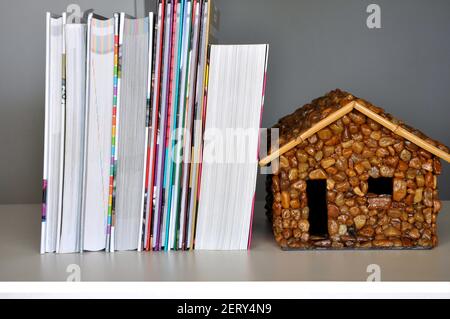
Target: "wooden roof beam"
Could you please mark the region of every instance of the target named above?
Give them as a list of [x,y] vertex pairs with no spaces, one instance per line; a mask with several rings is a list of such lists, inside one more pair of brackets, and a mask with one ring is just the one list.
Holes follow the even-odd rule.
[[260,160],[259,165],[261,166],[265,166],[277,158],[301,143],[316,133],[355,109],[396,134],[402,137],[434,155],[450,163],[450,155],[444,151],[420,138],[402,127],[394,123],[374,112],[365,106],[363,101],[358,100],[356,101],[352,101],[315,124],[310,128],[306,130],[297,137],[290,141]]
[[352,101],[326,117],[318,122],[310,128],[303,132],[296,138],[290,141],[282,146],[277,150],[268,155],[264,158],[260,160],[259,165],[264,167],[275,159],[287,152],[307,139],[322,129],[341,118],[353,110],[355,103],[356,102]]
[[387,128],[397,135],[398,135],[413,143],[419,147],[446,161],[450,163],[450,154],[449,154],[433,145],[420,138],[402,127],[393,123],[376,113],[372,111],[358,101],[356,101],[354,107],[357,110],[373,120],[378,123]]

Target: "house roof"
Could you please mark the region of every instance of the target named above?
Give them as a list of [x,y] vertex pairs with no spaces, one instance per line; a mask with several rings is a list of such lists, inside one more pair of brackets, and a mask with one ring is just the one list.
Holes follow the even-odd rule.
[[337,89],[322,97],[318,98],[298,109],[293,113],[282,118],[273,128],[279,128],[279,148],[275,150],[271,150],[269,154],[259,162],[261,166],[264,166],[304,141],[322,129],[336,121],[355,109],[398,135],[415,144],[421,148],[446,161],[450,162],[449,148],[441,143],[430,138],[418,130],[409,126],[385,111],[381,108],[375,106],[369,102],[358,98],[347,92]]

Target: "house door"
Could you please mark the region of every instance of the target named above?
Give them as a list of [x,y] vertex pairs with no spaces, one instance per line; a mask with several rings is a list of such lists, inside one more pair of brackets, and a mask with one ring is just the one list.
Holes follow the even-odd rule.
[[309,234],[313,236],[328,236],[328,219],[326,194],[326,182],[325,178],[320,180],[307,180],[307,201],[309,209],[309,221],[310,225]]

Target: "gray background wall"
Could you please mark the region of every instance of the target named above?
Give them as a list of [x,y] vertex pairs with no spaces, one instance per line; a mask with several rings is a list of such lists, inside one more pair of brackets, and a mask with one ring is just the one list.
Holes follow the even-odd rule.
[[[382,107],[406,122],[445,144],[450,145],[449,121],[450,109],[450,1],[400,0],[395,1],[379,0],[215,0],[220,12],[220,26],[218,37],[220,43],[270,43],[267,90],[262,126],[270,126],[280,118],[316,97],[336,88],[345,89]],[[2,0],[0,8],[0,137],[2,146],[0,152],[0,204],[13,203],[35,203],[40,201],[43,142],[45,42],[45,11],[61,12],[70,3],[79,3],[82,9],[96,8],[100,14],[111,15],[115,10],[135,14],[134,1],[105,0],[75,1],[62,1]],[[374,2],[381,6],[382,29],[370,30],[366,27],[366,6]],[[440,180],[441,198],[450,200],[450,166],[445,162]],[[263,178],[258,181],[257,195],[259,199],[264,199]],[[146,9],[154,10],[154,0],[146,1]]]

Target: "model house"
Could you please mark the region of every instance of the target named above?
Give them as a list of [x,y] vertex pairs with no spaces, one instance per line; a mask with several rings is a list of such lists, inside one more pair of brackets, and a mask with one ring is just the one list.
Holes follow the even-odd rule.
[[341,90],[334,90],[304,106],[280,120],[274,127],[279,129],[279,147],[270,149],[268,156],[260,161],[261,165],[271,164],[273,174],[267,177],[267,205],[273,224],[273,230],[276,241],[282,248],[303,249],[325,248],[334,249],[365,248],[431,248],[437,245],[437,232],[436,217],[441,208],[438,192],[437,177],[441,172],[440,158],[450,163],[449,149],[370,103]]

